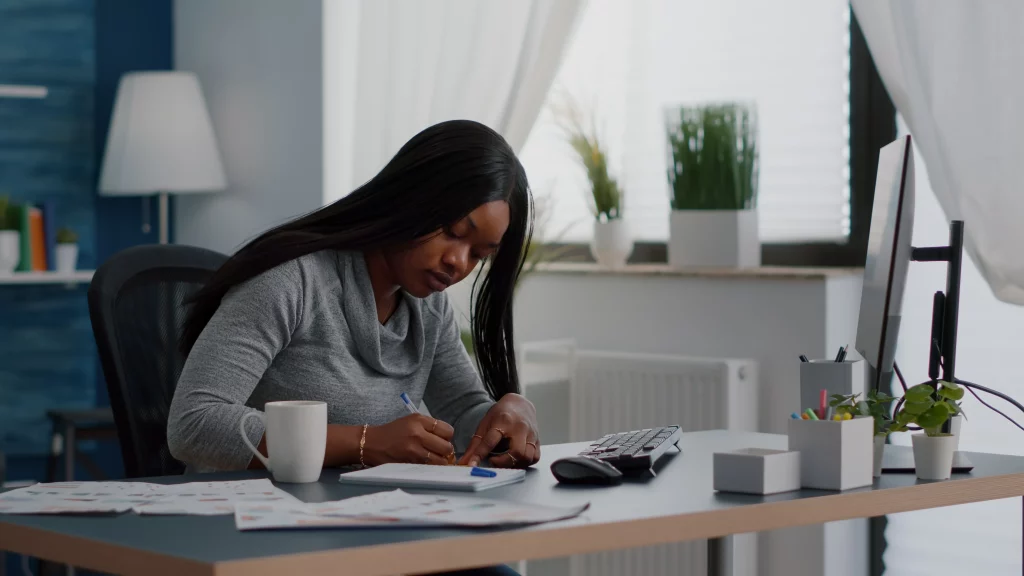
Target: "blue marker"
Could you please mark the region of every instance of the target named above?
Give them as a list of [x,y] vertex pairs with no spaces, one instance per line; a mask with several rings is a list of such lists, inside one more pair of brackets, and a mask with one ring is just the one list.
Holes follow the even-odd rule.
[[791,414],[791,418],[794,419],[801,419],[801,416],[797,413],[795,412]]
[[472,476],[492,478],[497,476],[496,472],[489,470],[477,467],[473,467],[471,471]]
[[404,392],[399,396],[407,409],[411,414],[419,414],[418,410],[407,394]]

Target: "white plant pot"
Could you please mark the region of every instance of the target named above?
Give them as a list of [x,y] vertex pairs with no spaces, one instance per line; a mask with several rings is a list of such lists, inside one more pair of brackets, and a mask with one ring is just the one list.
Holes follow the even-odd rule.
[[957,441],[955,435],[941,436],[928,436],[922,433],[912,435],[914,459],[917,478],[925,480],[942,480],[947,479],[951,476],[953,458]]
[[874,446],[873,477],[877,478],[881,476],[885,443],[888,435],[882,434],[874,435]]
[[675,268],[694,267],[744,268],[761,266],[761,249],[758,231],[758,216],[756,210],[672,210],[670,217],[670,238],[668,248],[669,265]]
[[605,222],[595,221],[590,249],[592,255],[599,265],[610,268],[620,268],[624,267],[633,250],[633,242],[627,225],[621,218]]
[[20,232],[5,230],[0,232],[0,274],[5,275],[12,274],[20,260]]
[[77,244],[58,244],[56,247],[56,271],[59,273],[69,274],[75,272],[77,266],[78,250]]
[[961,429],[962,423],[964,419],[962,415],[956,415],[951,418],[951,427],[950,429],[956,440],[954,448],[954,452],[959,450],[959,440],[961,436]]

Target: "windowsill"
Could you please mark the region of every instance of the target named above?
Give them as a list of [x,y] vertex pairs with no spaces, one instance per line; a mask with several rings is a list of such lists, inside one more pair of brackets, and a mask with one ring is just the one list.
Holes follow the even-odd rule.
[[645,276],[660,276],[702,278],[737,278],[760,279],[801,280],[823,280],[831,278],[854,276],[862,276],[863,268],[799,267],[787,267],[767,266],[743,269],[721,268],[688,268],[680,269],[672,268],[665,264],[632,264],[620,269],[610,269],[591,263],[550,262],[538,264],[533,273],[550,274],[580,275]]

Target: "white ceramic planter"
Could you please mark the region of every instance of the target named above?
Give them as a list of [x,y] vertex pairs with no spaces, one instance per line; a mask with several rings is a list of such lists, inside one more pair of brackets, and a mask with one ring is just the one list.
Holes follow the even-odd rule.
[[924,480],[941,480],[948,479],[951,474],[953,458],[957,442],[957,437],[953,435],[932,437],[922,433],[912,435],[915,468],[917,477]]
[[619,268],[624,267],[633,249],[633,242],[627,225],[621,218],[604,222],[594,221],[593,235],[590,247],[592,255],[599,265],[610,268]]
[[56,272],[69,274],[74,272],[77,266],[78,250],[77,244],[58,244],[56,247]]
[[885,443],[888,435],[882,434],[874,435],[874,452],[873,456],[874,460],[873,465],[873,477],[877,478],[881,476]]
[[669,265],[676,268],[693,267],[748,268],[761,266],[761,250],[758,232],[757,210],[673,210],[670,215],[670,236],[668,248]]
[[7,275],[13,273],[20,260],[20,232],[5,230],[0,232],[0,274]]

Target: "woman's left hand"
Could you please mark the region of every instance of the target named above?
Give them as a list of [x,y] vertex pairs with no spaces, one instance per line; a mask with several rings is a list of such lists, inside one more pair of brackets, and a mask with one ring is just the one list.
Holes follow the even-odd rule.
[[509,449],[507,453],[490,458],[490,464],[495,467],[510,468],[525,468],[537,462],[540,458],[540,444],[536,421],[536,411],[532,403],[519,394],[509,393],[504,396],[489,410],[481,421],[471,443],[458,464],[476,466],[490,455],[495,446],[504,438],[509,438]]

